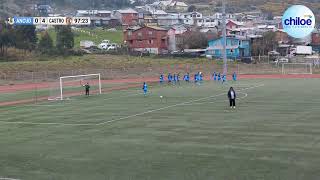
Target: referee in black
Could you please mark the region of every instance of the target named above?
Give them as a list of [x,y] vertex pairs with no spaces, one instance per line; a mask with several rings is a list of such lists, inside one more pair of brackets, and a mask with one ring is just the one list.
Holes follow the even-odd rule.
[[236,105],[235,100],[236,102],[236,93],[233,88],[234,87],[230,87],[229,91],[228,92],[228,97],[230,105],[230,108],[234,108],[235,110]]

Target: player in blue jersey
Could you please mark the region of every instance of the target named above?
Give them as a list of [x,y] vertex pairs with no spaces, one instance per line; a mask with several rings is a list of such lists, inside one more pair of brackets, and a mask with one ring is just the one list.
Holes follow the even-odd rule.
[[194,82],[197,83],[198,79],[198,74],[196,72],[194,75]]
[[217,76],[218,81],[221,81],[221,75],[222,74],[218,73],[218,78]]
[[190,77],[188,72],[187,74],[184,75],[184,79],[182,79],[186,82],[189,82],[190,81]]
[[202,72],[199,72],[199,81],[202,82],[203,80],[203,76]]
[[173,76],[173,81],[175,85],[177,81],[177,75],[175,73]]
[[213,74],[213,80],[216,81],[217,79],[217,75],[215,71]]
[[226,81],[226,75],[223,74],[222,77],[222,83],[225,83]]
[[168,83],[171,83],[172,81],[172,76],[170,72],[168,75]]
[[237,81],[237,75],[235,71],[232,76],[233,80],[233,81]]
[[143,84],[142,90],[143,88],[144,96],[146,96],[147,95],[148,87],[145,81]]
[[164,81],[164,77],[163,74],[161,74],[159,80],[159,81],[161,85]]

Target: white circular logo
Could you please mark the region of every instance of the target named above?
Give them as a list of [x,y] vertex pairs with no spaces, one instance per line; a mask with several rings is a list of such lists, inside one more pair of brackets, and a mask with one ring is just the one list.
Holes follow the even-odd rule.
[[282,24],[285,32],[289,35],[295,38],[303,38],[311,34],[314,29],[315,25],[315,17],[313,13],[308,7],[301,5],[294,5],[287,9],[284,14],[282,18]]

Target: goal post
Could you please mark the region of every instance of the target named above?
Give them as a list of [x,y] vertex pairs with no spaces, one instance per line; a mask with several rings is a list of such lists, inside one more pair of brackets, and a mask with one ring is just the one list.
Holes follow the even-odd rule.
[[84,91],[84,87],[87,82],[90,86],[90,90],[91,94],[102,94],[101,75],[99,74],[85,74],[83,75],[65,76],[59,77],[59,82],[57,83],[53,83],[51,88],[50,89],[50,94],[48,100],[63,100],[67,97],[81,95]]
[[312,74],[312,64],[310,63],[282,63],[282,74]]

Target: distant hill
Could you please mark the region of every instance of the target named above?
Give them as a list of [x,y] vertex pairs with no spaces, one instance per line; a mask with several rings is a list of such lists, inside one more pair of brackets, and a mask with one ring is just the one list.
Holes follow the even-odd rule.
[[[267,12],[270,12],[274,15],[281,15],[285,9],[289,6],[293,4],[302,4],[307,6],[311,8],[316,14],[320,15],[320,5],[319,0],[225,0],[227,3],[227,11],[232,12],[236,12],[249,10],[253,10],[257,8]],[[131,6],[130,0],[42,0],[43,1],[51,1],[51,5],[59,12],[60,11],[80,9],[86,9],[90,8],[99,9],[114,9]],[[12,15],[31,13],[33,9],[33,5],[40,2],[41,0],[0,0],[0,16],[2,17],[7,14]],[[218,9],[221,4],[221,0],[180,0],[188,3],[189,4],[194,4],[209,12],[220,9]],[[147,2],[152,2],[157,0],[136,0],[134,1]]]

